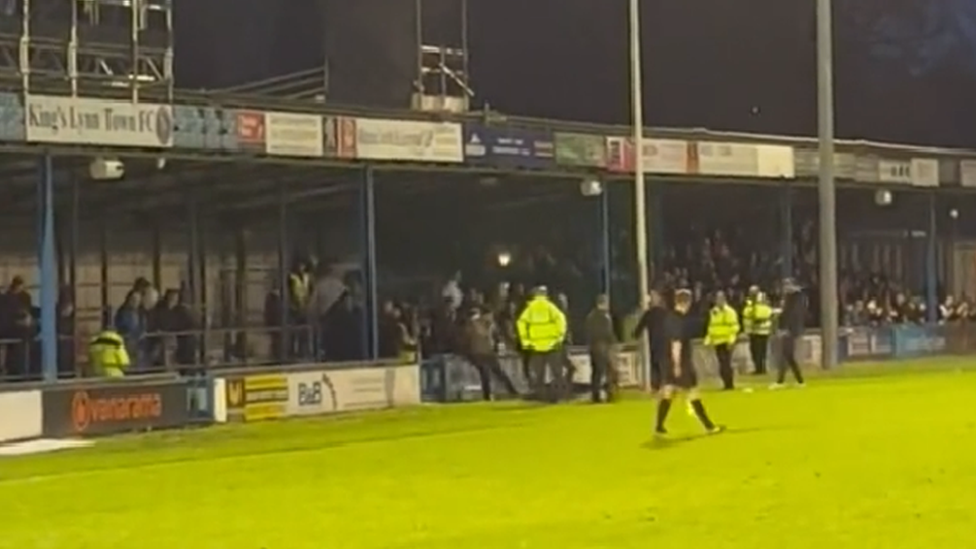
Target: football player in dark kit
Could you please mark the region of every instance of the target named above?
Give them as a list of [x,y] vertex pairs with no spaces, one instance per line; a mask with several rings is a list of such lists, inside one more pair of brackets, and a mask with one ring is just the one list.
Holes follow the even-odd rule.
[[697,375],[694,369],[692,359],[692,340],[695,336],[698,327],[695,320],[688,314],[692,301],[691,291],[680,289],[675,292],[673,309],[664,320],[664,334],[669,352],[663,353],[661,364],[663,379],[663,385],[658,403],[655,431],[655,435],[667,435],[665,424],[676,391],[686,392],[691,409],[709,434],[718,434],[726,429],[722,426],[715,425],[708,416],[700,397],[697,386]]

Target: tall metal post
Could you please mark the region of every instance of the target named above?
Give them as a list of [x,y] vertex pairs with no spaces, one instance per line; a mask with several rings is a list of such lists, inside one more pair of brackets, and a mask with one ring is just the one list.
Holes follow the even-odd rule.
[[785,279],[793,276],[793,232],[792,187],[788,181],[780,190],[781,250],[782,261],[781,266],[781,276]]
[[285,183],[279,183],[278,210],[278,277],[277,282],[281,305],[279,323],[280,329],[279,336],[280,340],[278,360],[282,363],[287,362],[292,350],[292,342],[294,337],[290,325],[290,300],[289,289],[290,263],[288,247],[289,243],[288,218],[288,190]]
[[820,284],[822,365],[824,369],[835,368],[838,358],[838,295],[836,233],[836,209],[834,161],[834,112],[832,52],[832,23],[831,0],[817,0],[818,114],[818,130],[820,159],[818,192],[819,196],[820,243]]
[[928,222],[926,246],[926,270],[925,274],[926,294],[926,320],[930,323],[938,322],[938,303],[937,286],[938,282],[937,249],[937,197],[934,191],[929,194],[928,201]]
[[[642,307],[649,293],[648,244],[648,225],[646,215],[646,199],[645,176],[643,168],[643,148],[644,144],[643,125],[642,59],[641,54],[642,44],[639,0],[630,0],[629,18],[630,38],[632,122],[635,162],[635,231],[639,303]],[[641,369],[645,388],[650,389],[650,362],[647,336],[641,335],[640,350]]]
[[366,336],[366,342],[367,358],[374,360],[379,357],[379,341],[378,324],[379,312],[377,282],[376,231],[375,194],[375,174],[372,166],[368,166],[364,169],[361,191],[361,214],[363,246],[363,274],[365,290],[364,332]]
[[[187,283],[189,287],[190,299],[195,312],[201,323],[201,327],[207,324],[206,312],[203,308],[203,299],[202,295],[204,282],[201,276],[200,230],[199,223],[198,198],[194,191],[190,190],[187,197],[187,212],[188,220],[187,247],[188,251],[187,258]],[[197,359],[199,363],[205,364],[206,355],[204,353],[203,337],[201,336]]]
[[599,251],[600,255],[599,260],[600,269],[599,284],[599,292],[606,295],[611,299],[611,287],[612,275],[611,256],[612,258],[610,227],[610,210],[609,189],[604,188],[599,197],[599,201],[598,205],[599,211],[599,236],[600,240]]
[[58,289],[58,271],[55,244],[53,161],[50,154],[45,153],[40,162],[38,189],[39,229],[40,313],[41,364],[45,381],[55,381],[58,376],[57,311]]

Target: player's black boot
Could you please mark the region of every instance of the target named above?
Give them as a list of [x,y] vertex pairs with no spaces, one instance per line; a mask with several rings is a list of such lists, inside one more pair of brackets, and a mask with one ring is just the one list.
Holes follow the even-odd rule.
[[718,426],[713,423],[709,417],[700,399],[691,400],[691,406],[697,418],[709,434],[717,434],[723,432],[726,428],[723,426]]
[[671,398],[661,398],[658,403],[655,429],[655,433],[659,435],[666,435],[667,431],[664,425],[671,407]]

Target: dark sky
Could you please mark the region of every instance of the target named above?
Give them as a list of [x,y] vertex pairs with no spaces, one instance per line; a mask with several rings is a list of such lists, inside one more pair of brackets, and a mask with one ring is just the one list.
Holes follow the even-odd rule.
[[[816,126],[816,97],[814,0],[648,0],[643,2],[645,109],[648,124],[791,134],[814,134]],[[332,74],[331,96],[334,101],[391,106],[404,105],[416,72],[414,0],[235,0],[231,11],[226,0],[201,0],[176,4],[177,67],[182,86],[215,87],[319,66],[327,50]],[[976,0],[835,0],[835,67],[838,133],[844,137],[951,146],[976,147]],[[506,113],[600,122],[626,123],[629,110],[627,0],[469,0],[471,79],[479,99]],[[460,36],[459,0],[425,0],[424,24],[428,35],[446,41]]]

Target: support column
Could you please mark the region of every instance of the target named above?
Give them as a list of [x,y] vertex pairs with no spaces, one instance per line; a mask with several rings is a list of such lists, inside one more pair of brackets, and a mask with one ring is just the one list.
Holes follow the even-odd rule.
[[649,254],[653,263],[651,271],[652,280],[658,281],[663,272],[663,267],[665,244],[665,235],[664,200],[660,181],[647,187],[649,207],[651,216],[650,223],[652,232],[648,241],[651,247]]
[[58,283],[58,269],[55,244],[53,165],[53,160],[50,154],[45,154],[41,159],[37,192],[39,221],[39,241],[40,321],[41,362],[44,379],[49,382],[57,379],[58,373],[57,315]]
[[794,276],[794,259],[793,254],[794,250],[793,241],[793,215],[792,187],[790,183],[786,182],[780,190],[780,225],[781,240],[780,244],[782,260],[781,265],[781,277],[785,279]]
[[928,196],[928,226],[926,244],[926,266],[925,275],[926,297],[926,320],[930,323],[938,322],[938,300],[937,287],[938,283],[937,266],[937,197],[934,191]]
[[289,277],[289,257],[288,246],[289,242],[288,219],[288,191],[286,183],[280,183],[278,194],[278,278],[277,282],[281,305],[280,310],[279,326],[280,330],[277,361],[287,363],[291,349],[292,335],[290,328]]
[[[202,305],[202,281],[200,275],[200,246],[198,200],[195,192],[191,189],[187,201],[188,230],[187,237],[188,241],[187,274],[188,293],[195,313],[200,322],[201,327],[206,324],[205,311]],[[197,347],[197,362],[205,365],[204,337],[200,337]]]
[[362,243],[361,249],[363,280],[365,293],[364,314],[364,324],[363,328],[365,356],[371,360],[375,360],[379,357],[378,308],[376,240],[375,183],[375,174],[372,166],[366,166],[363,173],[360,195],[360,214]]
[[609,298],[611,298],[612,277],[612,249],[610,221],[610,205],[609,188],[605,187],[599,196],[598,204],[599,252],[598,264],[600,265],[599,280],[599,293],[605,294]]
[[111,301],[109,267],[109,239],[110,229],[104,215],[100,223],[99,257],[100,275],[100,287],[101,321],[103,329],[111,327],[114,321],[113,316],[114,309]]

